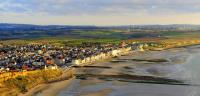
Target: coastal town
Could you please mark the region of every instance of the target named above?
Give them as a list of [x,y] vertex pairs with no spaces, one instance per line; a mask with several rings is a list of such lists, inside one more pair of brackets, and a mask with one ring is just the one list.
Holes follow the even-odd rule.
[[59,47],[48,44],[43,45],[41,44],[32,44],[20,46],[5,45],[1,45],[0,48],[0,67],[1,67],[0,71],[3,72],[8,72],[13,71],[11,72],[25,71],[23,70],[30,71],[42,69],[54,69],[58,67],[62,68],[63,67],[67,67],[73,65],[78,65],[86,63],[91,63],[95,62],[95,61],[117,56],[121,54],[125,54],[126,51],[130,51],[134,49],[140,48],[140,50],[144,50],[139,46],[139,44],[132,43],[134,44],[127,44],[123,42],[120,44],[100,44],[96,43],[86,44],[79,47]]
[[200,62],[200,8],[200,0],[1,0],[0,3],[0,96],[200,96]]
[[[161,40],[149,40],[147,41],[143,40],[143,42],[135,40],[134,41],[130,40],[125,40],[118,43],[112,43],[106,42],[108,43],[90,42],[83,42],[79,45],[75,46],[59,46],[54,44],[48,43],[34,43],[36,42],[25,44],[17,44],[5,43],[9,41],[0,42],[0,85],[1,89],[4,88],[8,89],[14,87],[12,94],[13,96],[17,94],[24,93],[31,89],[37,85],[42,84],[47,84],[50,82],[54,82],[58,81],[67,80],[74,77],[75,68],[87,66],[91,64],[96,64],[100,62],[104,62],[108,61],[113,62],[119,62],[112,60],[121,56],[127,56],[132,53],[136,52],[155,51],[160,51],[172,48],[188,46],[193,45],[200,44],[200,39],[193,39],[177,40],[173,39]],[[167,62],[167,60],[163,59],[150,60],[150,61],[157,62]],[[9,94],[10,90],[6,90],[4,94]]]
[[98,61],[105,60],[109,58],[115,57],[127,54],[133,51],[134,51],[157,50],[155,51],[171,48],[191,45],[198,44],[200,43],[200,41],[198,40],[185,40],[183,41],[170,41],[162,43],[157,42],[146,42],[148,43],[140,42],[125,42],[123,41],[118,44],[109,43],[105,44],[102,44],[97,42],[93,43],[89,42],[84,42],[80,45],[71,47],[72,46],[58,46],[46,43],[47,44],[37,43],[33,43],[25,45],[18,45],[0,44],[0,71],[1,73],[10,72],[31,71],[36,70],[47,69],[51,69],[64,68],[69,67],[75,65],[82,66],[85,64],[91,64]]

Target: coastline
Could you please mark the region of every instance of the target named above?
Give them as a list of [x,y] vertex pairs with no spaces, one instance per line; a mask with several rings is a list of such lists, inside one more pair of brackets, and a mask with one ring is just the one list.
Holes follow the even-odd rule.
[[[69,75],[73,75],[74,71],[75,72],[77,71],[72,68],[67,68],[69,69],[64,70],[62,75],[57,79],[51,83],[51,82],[47,84],[40,84],[31,89],[27,92],[25,94],[21,94],[18,96],[39,96],[37,95],[42,96],[55,96],[62,90],[70,85],[71,81],[72,81],[76,78],[74,77],[65,79],[67,78],[65,77],[69,77]],[[112,58],[109,56],[106,58],[102,59],[95,61],[96,62],[86,64],[86,63],[80,65],[78,66],[83,66],[95,64],[99,62],[103,62],[108,61]],[[123,55],[130,54],[134,51],[126,50],[125,51],[121,51],[117,57]],[[67,71],[69,70],[72,72]]]
[[[67,79],[69,80],[64,79],[59,81],[56,81],[52,83],[44,84],[40,84],[35,87],[31,89],[26,93],[25,94],[21,94],[18,96],[48,96],[46,95],[50,96],[54,96],[58,95],[59,92],[65,88],[67,88],[70,84],[75,78],[73,77],[71,78]],[[192,45],[184,46],[176,47],[173,48],[179,48],[183,47],[184,49],[184,47],[193,46],[199,45],[200,44],[196,44]],[[169,49],[164,49],[160,51],[171,49],[174,49],[172,48],[167,48]],[[131,50],[129,54],[133,53],[132,52]],[[64,74],[67,72],[62,73]]]
[[63,72],[62,75],[55,79],[50,81],[47,83],[45,83],[39,84],[32,88],[27,91],[29,92],[23,93],[25,94],[21,93],[20,92],[19,96],[37,96],[37,94],[42,94],[38,96],[47,96],[48,93],[48,96],[54,96],[61,90],[67,87],[75,78],[73,75],[75,71],[74,68],[69,68],[71,69],[69,69],[64,70],[63,68]]
[[[183,64],[188,57],[184,57],[186,56],[190,56],[188,52],[189,52],[188,49],[182,48],[176,48],[174,49],[164,50],[161,52],[157,51],[157,52],[153,51],[137,52],[134,53],[129,56],[123,56],[114,59],[119,60],[125,59],[128,61],[124,62],[108,62],[95,64],[94,66],[99,66],[104,67],[102,66],[110,67],[110,69],[102,68],[80,68],[80,73],[79,71],[80,77],[82,74],[82,77],[78,78],[77,79],[71,86],[63,90],[58,94],[61,96],[67,96],[72,94],[77,92],[79,96],[108,96],[106,94],[115,96],[116,94],[120,94],[120,91],[123,92],[127,92],[123,94],[135,92],[138,92],[131,89],[132,88],[136,88],[137,85],[142,87],[137,88],[141,90],[142,90],[144,86],[142,86],[143,84],[134,83],[133,84],[134,80],[126,79],[129,78],[135,75],[140,77],[141,76],[158,76],[158,78],[162,78],[164,79],[172,77],[171,79],[176,80],[176,79],[181,81],[184,77],[182,79],[182,73],[181,71],[184,65],[185,64]],[[137,61],[132,61],[132,58],[147,59],[152,60],[158,58],[164,58],[168,60],[169,58],[169,62],[155,63],[147,63],[148,61],[143,62]],[[150,83],[150,85],[149,84],[147,79],[147,82],[144,82],[144,85],[152,86],[157,86],[157,84]],[[165,81],[163,86],[166,88],[165,86],[169,86],[169,81],[167,84]],[[162,79],[161,81],[157,79],[154,78],[155,82],[162,82]],[[116,78],[111,76],[120,76],[115,79]],[[160,96],[154,94],[150,96]],[[142,80],[146,80],[145,78],[141,77]],[[149,86],[147,89],[152,90]],[[130,76],[126,75],[123,74],[130,74]],[[128,95],[126,96],[132,96],[132,94]],[[117,81],[121,79],[123,80],[121,81]],[[102,95],[102,93],[107,93],[104,95],[105,94]],[[142,68],[145,70],[140,70]],[[173,58],[173,61],[170,60]],[[169,88],[167,87],[166,91]],[[121,89],[125,89],[123,90],[119,90]],[[140,95],[138,96],[142,96],[144,95]],[[76,96],[76,94],[73,95]],[[175,96],[177,95],[172,95]]]
[[21,94],[18,96],[38,96],[36,95],[43,96],[56,96],[60,91],[61,90],[62,90],[68,86],[75,78],[73,77],[74,78],[70,78],[70,79],[57,82],[46,84],[42,84],[35,87],[30,90],[26,93],[25,94]]

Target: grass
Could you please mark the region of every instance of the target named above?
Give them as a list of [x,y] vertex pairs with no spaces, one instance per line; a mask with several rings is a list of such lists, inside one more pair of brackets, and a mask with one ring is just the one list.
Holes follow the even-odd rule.
[[[18,45],[23,45],[33,43],[48,43],[53,44],[58,46],[73,45],[79,45],[83,43],[84,42],[90,42],[109,43],[118,43],[122,40],[131,40],[141,42],[150,42],[149,40],[153,38],[155,42],[159,42],[160,40],[158,39],[173,39],[192,38],[199,38],[200,36],[200,32],[198,31],[191,32],[181,31],[161,31],[163,30],[154,31],[152,30],[147,32],[144,30],[136,31],[138,30],[133,30],[132,32],[128,32],[129,33],[128,35],[126,31],[122,30],[100,29],[90,29],[86,30],[70,30],[72,31],[68,33],[63,35],[44,36],[42,35],[36,38],[34,33],[33,36],[32,34],[33,38],[19,39],[12,40],[0,41],[0,43],[8,44],[13,45],[13,44]],[[35,32],[38,33],[40,33],[40,31]]]
[[113,32],[109,32],[99,31],[76,31],[76,33],[79,33],[81,35],[111,35],[112,33]]
[[45,44],[50,44],[58,46],[77,46],[81,45],[81,44],[86,42],[93,43],[102,43],[100,44],[112,43],[116,44],[120,42],[121,41],[120,39],[110,38],[102,38],[98,39],[97,37],[97,39],[93,38],[73,38],[57,37],[42,37],[44,38],[28,39],[18,39],[12,40],[0,41],[0,45],[2,42],[2,44],[9,45],[25,45],[34,43]]
[[[44,37],[32,39],[18,39],[12,40],[0,41],[0,43],[7,45],[7,44],[12,45],[23,45],[33,43],[38,43],[45,44],[47,43],[58,46],[78,46],[85,42],[96,43],[96,42],[104,44],[109,43],[118,44],[123,40],[121,39],[123,36],[127,36],[130,34],[124,35],[120,35],[118,34],[123,34],[119,31],[109,31],[109,32],[104,30],[102,31],[86,31],[88,32],[78,30],[77,33],[79,33],[82,35],[91,35],[100,36],[111,37],[109,38],[78,38],[61,36],[59,37]],[[40,70],[32,72],[25,76],[19,76],[15,78],[10,79],[4,82],[4,86],[3,90],[6,90],[9,95],[10,96],[16,96],[16,94],[27,92],[30,89],[39,84],[48,83],[58,79],[58,77],[62,74],[61,70]],[[124,41],[129,42],[127,43],[137,42],[144,43],[153,44],[153,46],[148,46],[147,49],[162,48],[166,48],[164,49],[171,48],[185,46],[197,44],[200,44],[200,38],[199,40],[200,35],[199,32],[171,32],[166,32],[162,33],[158,33],[156,34],[161,34],[162,37],[155,37],[141,38],[137,38],[125,39]],[[159,62],[167,62],[167,60],[157,59],[159,60],[133,60],[136,61],[140,61]],[[122,36],[119,38],[114,37],[116,36],[111,36],[114,34],[117,36]],[[120,61],[112,61],[115,62],[122,62]],[[142,35],[148,35],[144,33],[143,33]]]
[[[2,84],[4,84],[3,87],[5,89],[11,89],[6,91],[12,91],[13,94],[25,93],[26,92],[30,89],[40,84],[47,83],[54,81],[60,78],[58,77],[62,75],[62,70],[60,69],[57,70],[39,70],[30,72],[25,76],[19,76],[15,78],[12,78],[7,80]],[[8,96],[17,96],[15,95],[5,95]],[[4,93],[10,93],[5,91]]]

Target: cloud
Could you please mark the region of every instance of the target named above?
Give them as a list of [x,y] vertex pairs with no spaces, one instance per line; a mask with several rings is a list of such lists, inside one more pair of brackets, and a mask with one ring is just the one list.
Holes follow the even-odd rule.
[[1,10],[5,10],[11,12],[26,12],[30,13],[31,12],[38,13],[42,12],[43,13],[47,13],[51,15],[70,15],[74,14],[75,15],[96,14],[105,14],[103,13],[110,14],[128,14],[139,13],[140,11],[144,11],[150,13],[158,13],[156,14],[162,13],[175,12],[182,13],[199,12],[200,8],[200,1],[198,0],[189,0],[185,1],[181,0],[5,0],[0,2],[0,8]]
[[49,16],[48,14],[44,13],[37,14],[33,15],[23,14],[9,13],[4,14],[0,15],[0,18],[4,18],[0,21],[7,23],[24,23],[35,24],[46,25],[50,24],[57,25],[55,24],[68,25],[120,25],[139,24],[199,24],[200,20],[200,19],[197,19],[200,17],[200,13],[184,15],[180,14],[170,15],[163,16],[155,15],[151,15],[144,13],[140,15],[121,15],[115,16],[109,15],[111,16],[103,15],[95,15],[97,16],[91,15],[86,15],[82,16],[78,15],[72,16]]
[[[82,24],[84,22],[91,22],[91,24],[95,24],[94,21],[96,21],[96,23],[103,21],[109,21],[109,19],[114,22],[114,18],[119,21],[122,22],[129,22],[123,18],[135,19],[131,21],[134,23],[137,22],[145,22],[138,20],[134,20],[137,19],[142,19],[147,21],[151,21],[152,20],[144,19],[148,17],[150,19],[166,17],[175,18],[175,17],[184,18],[187,20],[189,20],[185,18],[194,17],[196,17],[200,12],[200,0],[1,0],[0,3],[0,12],[1,16],[0,21],[19,22],[34,22],[35,18],[39,18],[41,22],[40,23],[48,22],[49,20],[49,23],[58,22],[55,20],[60,20],[59,23],[60,22],[64,23],[60,18],[64,20],[71,21]],[[20,16],[27,19],[27,20],[25,20],[19,21]],[[91,18],[92,21],[88,20]],[[162,20],[164,19],[160,19],[158,20]],[[84,19],[79,19],[82,18]],[[95,20],[98,19],[100,20]],[[77,21],[79,20],[80,22]]]
[[102,13],[111,14],[117,14],[130,12],[134,12],[145,11],[151,13],[158,13],[164,11],[167,13],[170,12],[176,12],[180,13],[185,12],[199,12],[200,8],[200,1],[198,0],[184,0],[186,1],[180,0],[6,0],[0,2],[0,8],[8,11],[15,12],[45,12],[51,15],[51,14],[58,15],[64,15],[69,14],[67,15],[76,14],[104,14]]

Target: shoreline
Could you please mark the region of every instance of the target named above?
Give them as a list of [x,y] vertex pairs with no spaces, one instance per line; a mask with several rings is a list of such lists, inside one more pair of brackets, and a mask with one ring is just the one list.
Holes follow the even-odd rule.
[[22,93],[19,94],[19,96],[37,96],[39,94],[44,94],[41,96],[54,96],[58,93],[59,93],[60,90],[62,90],[68,86],[75,78],[73,75],[75,71],[75,69],[74,68],[70,68],[70,69],[63,70],[63,71],[62,75],[57,78],[46,83],[39,84],[34,87],[30,89],[25,93],[24,94]]
[[[71,77],[73,78],[68,78],[68,80],[65,79],[59,80],[59,77],[57,82],[56,79],[54,83],[53,81],[51,84],[51,82],[47,84],[40,84],[31,89],[27,92],[25,94],[21,94],[18,96],[38,96],[36,95],[43,96],[55,96],[64,88],[68,87],[70,84],[75,78],[76,77]],[[111,58],[110,57],[102,59],[95,61],[96,62],[86,64],[86,63],[82,65],[78,65],[80,66],[83,66],[97,64],[99,62],[105,62],[110,60],[114,57]],[[67,73],[69,72],[70,75],[70,73],[72,74],[77,71],[73,70],[73,68],[69,68],[70,69],[66,69],[69,70],[73,71],[71,72],[64,70],[62,76],[61,74],[60,78],[65,78]],[[122,52],[121,55],[116,56],[118,57],[123,55],[127,55],[133,53],[133,51],[128,51],[126,52]]]
[[[66,79],[64,80],[56,81],[51,83],[45,84],[40,84],[31,89],[26,93],[25,94],[21,94],[18,96],[38,96],[36,95],[43,96],[48,96],[46,95],[51,96],[55,96],[59,94],[59,92],[65,88],[67,88],[75,78],[76,77],[71,77],[73,78],[69,78],[67,81]],[[176,48],[180,48],[184,47],[183,48],[192,46],[196,46],[200,44],[195,44],[193,45],[184,46],[169,48],[161,50],[162,51],[171,49]],[[88,65],[92,65],[98,63],[96,62],[92,64],[88,64]],[[133,51],[129,51],[131,52],[127,54],[129,54],[133,53]],[[65,74],[66,74],[66,72],[62,73]],[[144,52],[146,52],[145,50]],[[105,61],[107,61],[106,59]]]
[[64,80],[52,83],[46,84],[42,84],[38,85],[30,90],[26,93],[25,94],[21,94],[18,96],[38,96],[36,95],[43,96],[56,96],[60,91],[61,90],[62,90],[70,85],[71,83],[75,78],[74,77],[67,80]]

